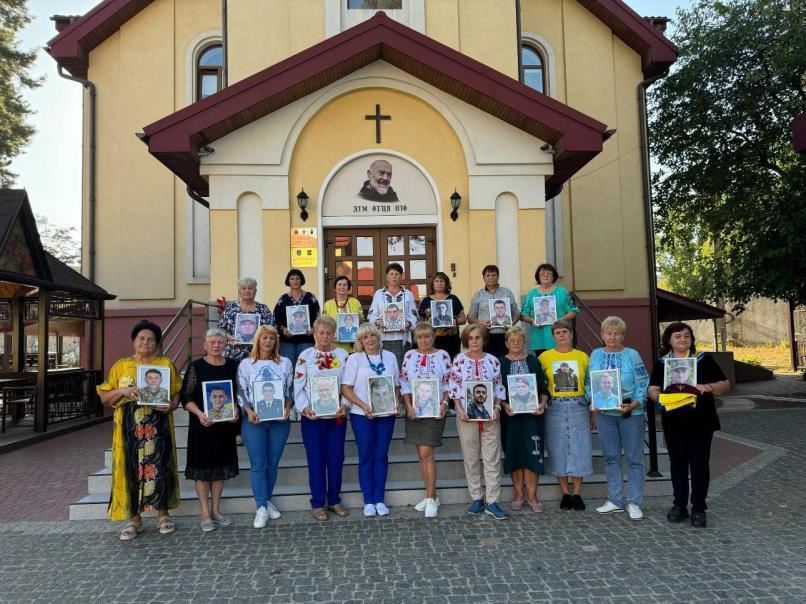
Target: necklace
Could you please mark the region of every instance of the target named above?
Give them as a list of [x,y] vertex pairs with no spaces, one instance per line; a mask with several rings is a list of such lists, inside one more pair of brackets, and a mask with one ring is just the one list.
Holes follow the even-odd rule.
[[349,299],[349,298],[345,299],[344,303],[342,304],[339,303],[338,298],[334,298],[335,303],[337,307],[337,309],[342,310],[346,309],[348,305]]
[[367,360],[369,366],[375,374],[379,376],[382,375],[385,370],[385,366],[382,360],[382,355],[378,355],[380,356],[379,364],[373,364],[367,352],[365,350],[365,356]]

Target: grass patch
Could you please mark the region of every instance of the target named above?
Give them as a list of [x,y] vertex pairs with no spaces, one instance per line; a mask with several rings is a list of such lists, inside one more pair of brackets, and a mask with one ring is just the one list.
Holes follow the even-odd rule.
[[[785,340],[777,344],[771,343],[766,345],[748,346],[741,346],[728,344],[727,350],[734,353],[735,360],[767,368],[776,373],[792,374],[789,343]],[[712,351],[714,347],[709,343],[697,341],[697,349]]]

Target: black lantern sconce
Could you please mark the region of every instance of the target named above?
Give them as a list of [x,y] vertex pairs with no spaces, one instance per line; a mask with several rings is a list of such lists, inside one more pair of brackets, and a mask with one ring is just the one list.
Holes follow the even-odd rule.
[[297,203],[301,211],[300,213],[300,217],[303,221],[307,221],[308,215],[306,209],[308,205],[309,197],[305,192],[303,187],[300,192],[297,196]]
[[458,211],[461,205],[462,198],[460,194],[455,189],[454,193],[450,197],[450,202],[452,209],[450,216],[454,223],[458,218]]

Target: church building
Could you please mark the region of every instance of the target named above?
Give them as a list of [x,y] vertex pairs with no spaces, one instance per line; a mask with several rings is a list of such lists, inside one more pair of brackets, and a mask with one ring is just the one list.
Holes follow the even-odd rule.
[[307,289],[323,300],[332,297],[334,277],[346,273],[364,305],[384,282],[384,267],[393,260],[404,265],[404,285],[421,299],[434,272],[443,270],[453,281],[453,292],[468,306],[473,292],[483,286],[481,268],[492,263],[501,267],[500,282],[522,296],[535,285],[535,267],[547,260],[559,269],[562,285],[571,290],[599,317],[617,313],[628,321],[628,342],[649,358],[654,330],[654,283],[648,194],[644,95],[646,86],[666,72],[678,52],[661,31],[664,20],[640,17],[622,0],[104,0],[84,16],[54,17],[58,34],[47,47],[63,75],[84,84],[83,266],[85,274],[118,298],[106,305],[106,358],[113,359],[129,353],[128,331],[143,316],[165,325],[187,300],[236,299],[238,279],[249,275],[258,279],[258,300],[273,307],[291,266],[304,271]]

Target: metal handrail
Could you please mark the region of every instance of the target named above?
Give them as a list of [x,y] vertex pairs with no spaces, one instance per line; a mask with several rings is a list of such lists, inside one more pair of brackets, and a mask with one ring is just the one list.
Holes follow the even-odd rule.
[[[193,341],[203,338],[194,335],[193,328],[194,310],[198,307],[218,310],[218,305],[193,299],[188,299],[171,320],[163,331],[163,342],[167,342],[163,347],[163,354],[170,357],[180,373],[185,372],[193,357]],[[205,322],[211,323],[209,309],[205,315]],[[181,341],[181,346],[174,352],[174,347]]]
[[[591,352],[595,348],[601,346],[601,339],[599,326],[601,325],[601,320],[590,307],[578,296],[573,292],[569,292],[575,304],[580,310],[575,319],[576,325],[575,333],[585,344],[588,349],[587,352]],[[592,326],[586,318],[586,315],[592,318],[596,322],[596,327]],[[587,334],[580,329],[580,325],[585,328]]]

